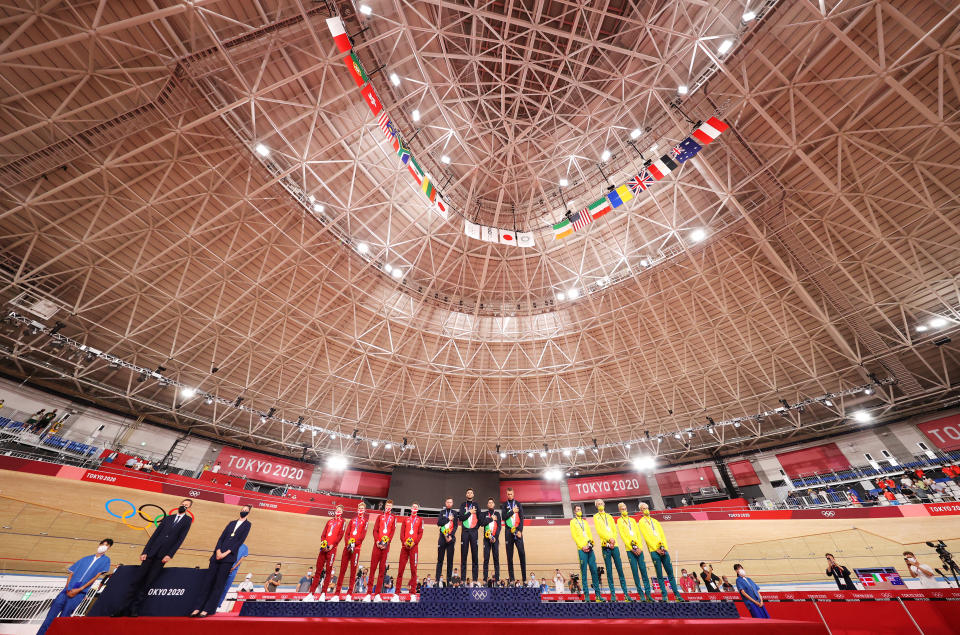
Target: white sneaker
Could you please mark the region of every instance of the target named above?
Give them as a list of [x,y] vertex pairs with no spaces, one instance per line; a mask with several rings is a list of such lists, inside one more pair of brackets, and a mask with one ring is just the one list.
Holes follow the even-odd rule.
[[303,597],[301,601],[306,602],[312,602],[316,599],[313,595],[308,593],[307,595]]
[[378,594],[373,598],[373,601],[380,602],[382,602],[383,601],[381,596],[382,595]]
[[338,595],[334,595],[327,601],[332,602],[339,602],[340,600],[339,596]]
[[326,598],[325,593],[322,593],[318,596],[317,601],[324,602],[326,601]]
[[401,601],[399,595],[400,594],[394,594],[391,599],[390,601],[393,602],[399,602]]
[[364,602],[371,602],[372,600],[371,596],[368,594],[361,600]]

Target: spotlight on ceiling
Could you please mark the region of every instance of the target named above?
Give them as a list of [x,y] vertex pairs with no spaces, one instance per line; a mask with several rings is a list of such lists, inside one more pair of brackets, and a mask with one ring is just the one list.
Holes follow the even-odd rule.
[[915,330],[918,332],[925,332],[929,329],[926,325],[918,325]]
[[544,459],[547,457],[547,453],[542,451],[539,454],[540,458]]
[[608,150],[606,149],[602,152],[601,157],[601,161],[605,162],[610,159],[612,153]]
[[947,320],[942,317],[936,317],[929,321],[929,327],[934,329],[941,328],[947,325]]
[[499,454],[500,458],[506,458],[506,453],[504,452],[500,452]]
[[389,77],[391,83],[395,86],[399,86],[400,82],[400,77],[395,73],[391,73]]
[[420,120],[421,116],[420,111],[416,109],[412,111],[412,120],[416,122]]
[[384,265],[383,269],[386,273],[390,274],[393,270],[393,266],[388,263]]
[[562,301],[566,299],[566,294],[562,292],[558,292],[556,295],[556,299],[560,301]]
[[823,404],[827,407],[831,407],[834,405],[832,400],[830,399],[825,399],[823,402]]
[[399,268],[394,268],[391,275],[396,279],[400,279],[403,275],[403,271]]
[[680,440],[681,438],[681,434],[678,432],[673,435],[675,439]]
[[317,213],[323,213],[325,209],[324,205],[323,205],[319,203],[315,203],[313,206],[313,211]]
[[527,454],[528,458],[533,458],[534,454],[533,452],[528,452]]
[[442,163],[446,164],[450,164],[451,162],[451,158],[447,155],[443,155],[440,159]]
[[559,470],[555,469],[551,469],[544,472],[544,478],[549,481],[558,481],[562,479],[563,475]]
[[635,470],[647,472],[653,470],[655,466],[655,460],[653,457],[645,456],[641,456],[633,459],[633,466]]
[[261,156],[266,158],[270,153],[270,149],[265,145],[261,143],[257,143],[255,147],[255,152]]
[[852,416],[855,421],[859,423],[865,423],[871,421],[873,417],[870,413],[864,410],[858,410],[854,412],[853,411]]
[[566,449],[561,453],[566,457],[569,457],[571,454],[570,450]]
[[704,240],[706,237],[706,232],[703,228],[698,228],[691,231],[690,236],[690,240],[695,243]]
[[870,395],[874,393],[874,389],[872,387],[868,387],[864,389],[863,392],[866,395]]
[[208,405],[212,404],[214,401],[213,397],[211,396],[209,396],[205,399],[205,403]]
[[684,85],[680,85],[677,89],[678,94],[683,95],[684,95],[688,94],[689,90],[688,86]]
[[570,299],[576,299],[579,297],[580,293],[578,289],[575,288],[571,289],[567,292],[567,297]]
[[369,5],[363,4],[362,3],[359,8],[360,13],[366,16],[368,16],[372,14],[372,9]]
[[330,455],[326,461],[326,465],[329,469],[339,471],[345,470],[348,464],[347,458],[341,455]]
[[580,456],[581,455],[585,454],[585,450],[583,448],[579,448],[577,452]]
[[373,448],[379,447],[379,442],[375,440],[370,442]]
[[566,178],[560,178],[559,183],[560,187],[567,187],[569,184],[569,180]]
[[640,129],[638,128],[634,128],[630,133],[630,138],[633,139],[637,139],[642,133]]
[[732,47],[734,43],[732,39],[727,39],[722,42],[718,47],[718,53],[722,55],[728,53]]
[[191,398],[195,396],[197,392],[195,388],[189,387],[185,387],[181,389],[181,395],[186,398]]
[[392,443],[386,443],[384,447],[388,450],[392,449]]
[[650,261],[646,258],[642,258],[639,263],[642,267],[647,267],[650,265]]
[[360,253],[365,254],[369,252],[369,246],[366,242],[362,242],[357,244],[357,251]]
[[755,19],[757,15],[755,11],[750,10],[746,10],[742,15],[742,22],[746,23],[750,22]]

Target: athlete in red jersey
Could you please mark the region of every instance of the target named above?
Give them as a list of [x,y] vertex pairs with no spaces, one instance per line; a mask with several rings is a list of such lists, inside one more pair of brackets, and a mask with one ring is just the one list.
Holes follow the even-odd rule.
[[375,521],[372,534],[375,541],[371,561],[369,576],[368,588],[373,588],[373,582],[376,577],[376,584],[374,593],[379,594],[382,590],[386,567],[386,563],[390,545],[396,528],[396,518],[392,513],[393,501],[388,499],[385,503],[384,513]]
[[409,558],[411,573],[409,588],[410,593],[416,593],[417,575],[418,545],[423,535],[423,520],[418,516],[419,504],[415,501],[411,506],[411,515],[403,520],[401,532],[402,545],[398,572],[396,580],[397,592],[401,591],[404,570]]
[[336,592],[341,592],[344,576],[348,562],[350,566],[350,575],[347,589],[347,593],[353,593],[360,554],[361,546],[366,533],[367,524],[366,503],[360,502],[357,509],[357,515],[347,523],[345,531],[345,546],[343,550],[340,570],[336,585]]
[[336,505],[334,518],[328,520],[322,534],[322,538],[314,575],[307,598],[311,598],[322,578],[324,585],[321,591],[322,595],[331,581],[333,564],[335,559],[335,550],[337,545],[342,538],[344,532],[343,505]]

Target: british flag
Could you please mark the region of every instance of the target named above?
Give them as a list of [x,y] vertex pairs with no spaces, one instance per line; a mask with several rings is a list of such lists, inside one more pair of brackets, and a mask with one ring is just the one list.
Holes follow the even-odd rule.
[[594,221],[587,208],[585,208],[578,213],[573,217],[571,217],[573,231],[577,231]]
[[646,190],[654,181],[653,177],[644,169],[642,172],[634,176],[632,180],[628,182],[630,189],[636,194],[643,190]]

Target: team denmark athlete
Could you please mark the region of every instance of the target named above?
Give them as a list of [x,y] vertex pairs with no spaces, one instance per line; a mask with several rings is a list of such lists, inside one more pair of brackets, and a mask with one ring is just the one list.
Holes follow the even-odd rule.
[[423,534],[423,521],[418,515],[419,506],[418,502],[412,502],[410,516],[404,519],[401,530],[401,540],[402,540],[398,571],[396,579],[396,590],[400,593],[404,569],[409,560],[411,574],[409,586],[409,593],[416,593],[418,553],[418,546]]
[[327,587],[331,584],[332,569],[335,558],[337,545],[342,538],[344,531],[343,506],[338,504],[335,509],[335,517],[328,520],[321,537],[320,551],[318,555],[314,576],[308,594],[303,600],[309,601],[313,599],[313,595],[322,579],[321,600]]
[[340,593],[344,578],[348,562],[350,570],[347,592],[352,594],[355,584],[361,548],[366,533],[368,518],[366,512],[366,506],[364,502],[359,502],[357,510],[357,515],[347,523],[345,534],[345,545],[343,550],[339,575],[336,584],[335,592]]

